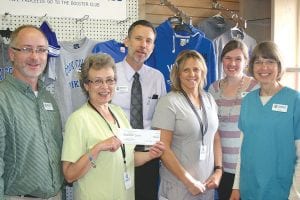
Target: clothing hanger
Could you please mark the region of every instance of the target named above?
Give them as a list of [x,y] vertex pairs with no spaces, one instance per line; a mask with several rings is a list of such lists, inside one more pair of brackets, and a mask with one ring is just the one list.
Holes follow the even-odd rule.
[[[192,23],[191,17],[187,16],[186,13],[181,10],[168,0],[160,0],[160,5],[167,6],[169,9],[175,13],[176,13],[175,16],[168,18],[168,19],[171,23],[175,31],[184,31],[190,34],[193,33],[193,32],[190,26]],[[184,23],[187,22],[189,23]]]
[[[247,20],[240,16],[234,11],[224,7],[223,5],[216,0],[213,0],[212,3],[212,8],[224,11],[225,16],[227,16],[232,20],[237,23],[240,22],[241,22],[242,25],[243,23],[243,28],[242,26],[240,30],[242,33],[244,31],[241,31],[242,30],[247,28]],[[214,16],[219,17],[219,14],[221,14],[221,11],[219,13]],[[239,28],[239,26],[236,26],[236,28]]]
[[85,32],[84,25],[84,21],[88,20],[89,19],[89,15],[84,15],[82,18],[78,19],[76,19],[76,25],[79,21],[81,24],[81,25],[80,29],[76,35],[75,39],[78,40],[79,40],[86,37]]
[[123,43],[125,46],[124,41],[127,36],[128,36],[127,33],[127,27],[126,23],[127,24],[130,22],[131,18],[132,17],[128,17],[124,20],[118,21],[117,24],[119,27],[123,27],[121,31],[122,32],[115,31],[115,35],[116,34],[114,38],[119,38],[119,41],[117,42]]
[[215,20],[215,22],[218,24],[225,24],[226,22],[225,23],[225,18],[223,16],[221,11],[216,14],[211,17]]
[[0,33],[1,37],[6,38],[10,38],[10,36],[12,32],[8,27],[6,30],[0,30]]
[[218,18],[223,18],[224,19],[223,15],[222,17],[222,12],[221,11],[216,14],[211,17]]
[[176,25],[179,25],[183,23],[183,21],[182,17],[175,15],[173,16],[168,18],[168,19],[174,28]]
[[182,18],[181,16],[176,15],[174,16],[168,18],[168,19],[172,25],[173,28],[175,32],[181,31],[188,32],[186,33],[192,34],[193,32],[190,26],[191,25],[186,24]]
[[189,25],[184,22],[183,23],[176,25],[175,25],[174,29],[176,32],[181,31],[188,32],[186,33],[192,34],[193,32],[190,26],[191,25]]
[[11,16],[11,14],[6,12],[4,15],[3,21],[6,21],[10,23],[5,26],[7,27],[6,30],[0,30],[0,34],[2,38],[4,38],[9,39],[12,32],[8,27],[11,25],[11,21],[9,17]]
[[236,25],[230,29],[231,31],[232,36],[239,39],[243,39],[244,37],[244,33],[243,28],[242,30],[239,26],[239,24],[240,23],[236,22]]

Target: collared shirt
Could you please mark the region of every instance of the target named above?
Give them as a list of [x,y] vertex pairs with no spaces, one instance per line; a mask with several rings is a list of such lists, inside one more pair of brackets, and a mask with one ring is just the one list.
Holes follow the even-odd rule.
[[3,195],[13,196],[18,195],[30,195],[42,198],[48,198],[56,195],[61,188],[63,180],[60,158],[62,143],[62,130],[60,116],[56,102],[49,92],[46,91],[41,81],[38,84],[38,94],[36,97],[30,86],[8,74],[5,80],[0,83],[0,180],[0,199],[3,199]]
[[[140,80],[142,88],[143,106],[143,124],[145,129],[151,129],[151,122],[156,105],[160,97],[166,95],[166,88],[164,78],[161,72],[144,64],[138,72],[140,75]],[[112,100],[112,103],[121,106],[124,111],[130,120],[130,107],[131,91],[132,83],[134,79],[133,76],[135,72],[131,66],[127,63],[125,59],[123,61],[116,64],[117,72],[117,80],[116,91]]]
[[[126,162],[127,172],[131,178],[132,183],[132,187],[126,190],[123,177],[125,170],[121,147],[116,152],[102,151],[95,160],[96,168],[91,168],[85,175],[80,178],[73,184],[74,192],[74,200],[134,200],[134,145],[127,145],[125,147]],[[62,154],[62,161],[66,161],[74,163],[78,160],[100,141],[103,141],[113,136],[113,132],[116,133],[118,127],[116,123],[106,122],[90,105],[86,103],[69,117],[66,124]],[[127,118],[127,117],[121,108],[115,105],[108,105],[112,113],[113,113],[121,128],[131,128]]]

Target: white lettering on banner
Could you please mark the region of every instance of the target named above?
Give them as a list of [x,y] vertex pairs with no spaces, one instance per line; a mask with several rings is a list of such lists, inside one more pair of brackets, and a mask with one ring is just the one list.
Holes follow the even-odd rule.
[[[64,17],[81,18],[86,15],[93,19],[120,20],[126,20],[126,0],[120,0],[116,1],[110,0],[1,0],[0,14],[9,13],[15,15],[43,16],[46,14],[50,17]],[[114,13],[118,13],[117,15]]]

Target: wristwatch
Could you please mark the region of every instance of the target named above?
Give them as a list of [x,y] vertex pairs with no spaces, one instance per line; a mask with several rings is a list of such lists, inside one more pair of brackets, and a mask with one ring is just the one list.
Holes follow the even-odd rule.
[[214,171],[217,171],[215,170],[220,169],[223,173],[224,169],[223,166],[220,166],[218,165],[214,167]]

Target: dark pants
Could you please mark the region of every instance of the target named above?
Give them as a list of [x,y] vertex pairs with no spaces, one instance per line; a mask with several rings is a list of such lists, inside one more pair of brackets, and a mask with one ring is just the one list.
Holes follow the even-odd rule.
[[218,190],[218,192],[219,200],[229,200],[232,190],[232,188],[234,180],[235,174],[224,172],[222,176]]
[[158,198],[159,175],[159,159],[154,159],[141,166],[135,168],[135,199],[138,200],[157,200]]

